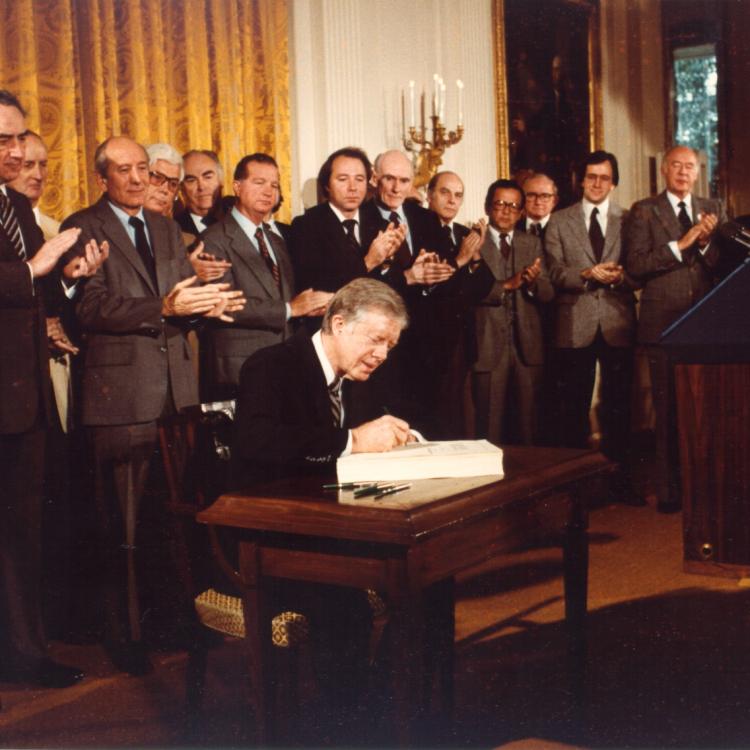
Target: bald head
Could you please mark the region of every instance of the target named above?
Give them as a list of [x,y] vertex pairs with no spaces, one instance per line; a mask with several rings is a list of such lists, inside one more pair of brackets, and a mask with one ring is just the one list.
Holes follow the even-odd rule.
[[664,157],[661,168],[666,184],[667,190],[682,199],[686,198],[691,192],[700,172],[700,167],[695,149],[682,145],[677,145],[667,151]]
[[427,195],[429,208],[437,214],[443,224],[449,224],[454,220],[462,205],[464,197],[464,184],[456,173],[449,171],[444,171],[436,174],[429,182]]
[[411,162],[407,156],[398,150],[390,150],[379,155],[375,161],[373,176],[376,186],[378,198],[383,205],[392,210],[398,210],[411,191],[413,180],[413,168]]
[[95,165],[97,182],[110,201],[131,215],[137,214],[143,204],[148,180],[149,161],[145,148],[129,137],[117,136],[105,140],[95,151]]

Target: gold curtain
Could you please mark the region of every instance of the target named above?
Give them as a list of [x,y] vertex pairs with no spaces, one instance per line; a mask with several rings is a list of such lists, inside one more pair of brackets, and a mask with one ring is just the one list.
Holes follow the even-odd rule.
[[[60,219],[97,199],[99,192],[92,175],[93,154],[97,144],[112,134],[126,134],[144,144],[166,141],[182,152],[191,148],[212,149],[218,153],[225,171],[225,192],[230,190],[233,167],[244,154],[259,150],[275,156],[280,166],[283,193],[289,196],[291,179],[287,0],[0,0],[0,86],[15,93],[29,112],[28,126],[40,133],[50,149],[48,186],[42,201],[42,210]],[[280,211],[281,219],[290,219],[289,201]]]

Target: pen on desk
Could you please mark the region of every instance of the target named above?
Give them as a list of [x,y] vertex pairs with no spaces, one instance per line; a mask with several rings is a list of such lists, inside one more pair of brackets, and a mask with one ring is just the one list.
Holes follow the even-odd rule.
[[411,484],[404,484],[402,485],[398,485],[385,488],[382,488],[375,494],[373,499],[377,500],[385,496],[397,493],[411,488]]
[[335,489],[342,490],[352,490],[361,487],[365,487],[372,486],[372,482],[347,482],[345,483],[340,483],[324,484],[323,487],[324,490],[331,490]]
[[370,485],[366,487],[360,488],[354,491],[354,497],[357,498],[365,497],[366,496],[376,494],[386,489],[389,489],[394,486],[392,484],[382,485],[376,483]]

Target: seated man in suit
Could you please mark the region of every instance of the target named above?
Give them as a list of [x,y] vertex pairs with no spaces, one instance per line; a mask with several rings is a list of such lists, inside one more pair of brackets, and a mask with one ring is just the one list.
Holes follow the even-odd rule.
[[363,278],[352,281],[333,296],[323,319],[322,328],[311,337],[302,331],[282,343],[256,352],[242,367],[236,420],[237,432],[233,456],[236,463],[237,485],[260,478],[280,477],[313,472],[331,472],[338,456],[352,452],[385,451],[410,441],[409,425],[402,420],[383,413],[382,404],[366,402],[366,389],[357,390],[358,403],[352,400],[350,392],[351,381],[364,383],[385,360],[398,341],[408,319],[403,300],[383,282]]
[[279,171],[275,160],[266,154],[256,153],[242,158],[235,169],[233,187],[237,198],[236,204],[222,220],[208,229],[202,237],[205,252],[219,261],[226,261],[231,265],[225,273],[223,280],[245,293],[249,304],[228,324],[217,322],[205,330],[201,342],[201,391],[203,399],[220,400],[235,397],[241,368],[246,359],[259,349],[281,342],[292,335],[292,320],[310,315],[321,316],[331,297],[330,293],[307,289],[295,295],[294,275],[285,240],[270,229],[264,220],[279,199]]
[[544,351],[539,306],[553,299],[554,293],[546,273],[541,242],[537,236],[514,230],[523,208],[525,195],[516,182],[502,179],[491,184],[486,194],[485,207],[490,223],[484,234],[481,248],[472,261],[466,281],[469,292],[477,302],[474,310],[477,358],[473,365],[473,391],[476,416],[476,435],[497,444],[509,437],[510,417],[515,417],[518,440],[523,444],[534,444],[537,438],[537,415]]
[[[413,440],[407,422],[383,413],[378,403],[363,403],[369,376],[385,361],[407,323],[407,313],[401,297],[382,282],[359,277],[336,292],[323,318],[323,327],[310,338],[303,330],[284,342],[256,352],[242,367],[236,419],[236,437],[232,455],[235,467],[235,485],[241,487],[258,480],[334,472],[336,459],[350,452],[385,451]],[[364,591],[342,587],[280,582],[275,589],[276,606],[302,612],[310,619],[316,672],[328,704],[321,716],[332,723],[328,730],[357,721],[356,700],[365,679],[365,658],[371,617]],[[365,386],[354,395],[350,388],[353,382]]]

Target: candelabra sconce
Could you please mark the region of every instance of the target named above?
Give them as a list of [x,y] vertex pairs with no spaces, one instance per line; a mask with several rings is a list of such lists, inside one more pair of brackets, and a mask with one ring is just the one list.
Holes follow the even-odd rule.
[[458,112],[456,129],[449,131],[445,124],[446,87],[442,79],[436,73],[433,77],[434,88],[431,102],[432,112],[430,118],[432,134],[428,136],[427,120],[425,116],[425,92],[420,93],[420,121],[417,127],[415,116],[415,81],[409,81],[410,120],[407,130],[406,126],[405,98],[402,90],[402,114],[403,132],[402,139],[405,150],[413,155],[415,177],[414,185],[417,189],[426,186],[439,169],[446,149],[460,142],[464,134],[463,119],[463,91],[464,85],[460,80],[456,80]]

